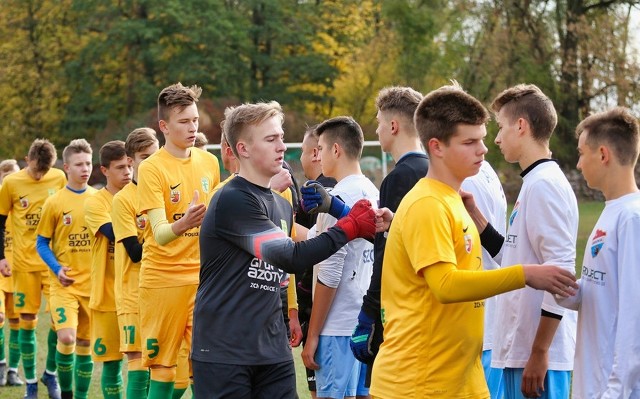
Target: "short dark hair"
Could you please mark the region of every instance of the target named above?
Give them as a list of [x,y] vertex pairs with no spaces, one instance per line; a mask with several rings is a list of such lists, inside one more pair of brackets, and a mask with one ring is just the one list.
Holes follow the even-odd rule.
[[154,144],[159,144],[155,130],[147,127],[142,127],[134,130],[127,136],[125,144],[125,149],[126,155],[132,158],[135,156],[135,153],[142,151],[147,148]]
[[463,90],[457,83],[453,81],[452,85],[444,86],[429,93],[422,99],[416,110],[414,117],[414,122],[423,146],[428,150],[429,139],[435,138],[447,145],[457,130],[458,125],[463,124],[476,126],[485,124],[489,120],[490,116],[486,108],[475,98]]
[[526,120],[531,128],[533,139],[539,142],[544,142],[549,140],[557,124],[557,116],[556,111],[552,102],[538,87],[532,84],[520,84],[502,91],[494,100],[491,105],[491,109],[497,113],[504,108],[504,112],[511,122],[518,118],[522,118]]
[[347,155],[352,159],[360,159],[364,143],[364,137],[363,132],[359,124],[351,116],[339,116],[324,121],[315,127],[315,133],[318,137],[324,136],[332,143],[338,143],[344,150]]
[[396,113],[407,118],[412,121],[417,107],[423,97],[422,94],[409,87],[404,87],[395,86],[382,89],[377,96],[375,104],[378,111]]
[[92,154],[92,149],[89,143],[84,139],[73,139],[63,150],[63,162],[68,163],[71,155],[81,153]]
[[99,152],[100,160],[100,165],[106,168],[109,168],[112,161],[116,161],[121,159],[127,155],[125,149],[125,143],[120,140],[116,140],[105,143],[101,148]]
[[46,139],[37,139],[32,142],[27,157],[30,161],[36,160],[36,172],[47,172],[55,163],[57,159],[57,153],[53,144]]
[[621,165],[634,165],[637,161],[639,152],[640,130],[638,119],[634,117],[628,108],[620,107],[616,107],[610,110],[594,114],[589,116],[579,123],[576,129],[576,136],[578,137],[586,131],[587,135],[585,143],[593,148],[601,144],[605,144],[609,146]]
[[158,116],[159,120],[168,120],[170,115],[170,109],[177,108],[181,111],[187,107],[197,102],[202,92],[201,88],[195,85],[188,87],[183,86],[180,82],[163,89],[160,93],[157,100],[158,110]]

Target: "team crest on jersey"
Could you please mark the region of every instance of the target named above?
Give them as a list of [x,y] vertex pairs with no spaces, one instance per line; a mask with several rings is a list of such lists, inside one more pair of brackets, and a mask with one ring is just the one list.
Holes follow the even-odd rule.
[[209,181],[206,177],[202,177],[201,180],[201,186],[204,193],[209,193],[210,186]]
[[72,224],[72,220],[71,211],[65,212],[63,210],[63,215],[62,219],[63,225],[68,226]]
[[29,204],[29,202],[27,197],[26,195],[24,196],[19,196],[19,201],[22,208],[24,209],[28,208]]
[[143,230],[145,229],[147,220],[145,215],[143,214],[137,214],[136,217],[136,223],[137,227],[141,230]]
[[471,253],[471,252],[473,248],[473,240],[471,235],[470,234],[466,234],[464,235],[465,245],[465,249],[467,253]]
[[179,182],[177,185],[173,186],[170,185],[170,199],[171,203],[177,204],[181,199],[181,194],[178,188],[180,184]]
[[513,223],[516,217],[519,210],[519,202],[518,200],[515,204],[511,214],[509,218],[509,225],[510,227]]
[[288,229],[287,222],[285,220],[281,219],[280,221],[281,225],[281,229],[283,230],[286,235],[288,235]]
[[48,196],[51,196],[56,193],[56,190],[53,188],[49,188],[48,191]]
[[603,247],[606,236],[606,232],[599,229],[597,229],[596,232],[593,237],[591,244],[591,254],[592,258],[594,258],[598,255],[602,248]]

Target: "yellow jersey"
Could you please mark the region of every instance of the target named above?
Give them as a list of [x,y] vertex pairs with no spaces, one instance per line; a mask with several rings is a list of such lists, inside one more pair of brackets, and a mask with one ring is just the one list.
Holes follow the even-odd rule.
[[113,206],[111,216],[116,243],[115,248],[115,286],[114,291],[116,302],[117,314],[135,313],[139,312],[138,301],[139,296],[138,291],[141,262],[134,263],[130,258],[122,242],[127,237],[137,237],[138,242],[142,243],[145,229],[149,229],[147,215],[136,213],[137,193],[137,185],[131,181],[120,192],[116,193],[113,199]]
[[84,204],[96,191],[93,187],[89,187],[81,193],[77,193],[67,188],[62,189],[47,199],[44,205],[41,218],[36,231],[37,235],[51,239],[50,246],[58,262],[63,266],[71,268],[65,275],[76,280],[70,287],[63,287],[54,273],[50,271],[51,292],[55,294],[56,290],[64,289],[76,295],[86,297],[90,296],[91,250],[91,240],[85,217]]
[[[12,239],[10,230],[11,224],[11,215],[9,214],[6,220],[5,233],[3,244],[5,257],[10,266],[13,266],[12,245]],[[0,274],[0,291],[9,293],[13,292],[13,281],[12,276],[6,277]],[[0,189],[1,191],[1,184]]]
[[103,312],[116,311],[114,289],[115,276],[114,253],[114,242],[99,232],[100,227],[111,222],[111,213],[113,196],[106,188],[102,188],[86,201],[85,206],[85,218],[91,234],[92,247],[91,290],[91,295],[89,306],[91,309]]
[[[164,209],[167,221],[173,223],[181,218],[187,210],[196,189],[200,194],[200,201],[208,206],[214,187],[220,182],[218,161],[214,154],[192,147],[190,156],[185,159],[175,158],[163,148],[142,162],[139,168],[138,199],[138,212],[145,213],[151,209]],[[199,240],[199,227],[190,230],[166,245],[160,245],[155,241],[151,228],[145,235],[140,280],[140,287],[149,288],[162,288],[198,284],[200,263]]]
[[0,190],[0,215],[12,215],[10,229],[12,233],[13,259],[12,270],[22,272],[45,271],[49,269],[37,254],[36,249],[36,229],[40,220],[43,205],[46,199],[64,187],[66,183],[64,172],[59,169],[52,168],[38,181],[32,178],[25,169],[21,170],[6,177]]
[[482,270],[482,257],[479,236],[474,223],[465,209],[459,194],[452,187],[433,179],[423,177],[403,199],[395,215],[386,243],[382,272],[381,311],[385,339],[375,360],[370,394],[384,398],[489,398],[481,361],[483,334],[484,301],[441,304],[431,291],[423,274],[425,268],[440,262],[452,263],[462,270]]

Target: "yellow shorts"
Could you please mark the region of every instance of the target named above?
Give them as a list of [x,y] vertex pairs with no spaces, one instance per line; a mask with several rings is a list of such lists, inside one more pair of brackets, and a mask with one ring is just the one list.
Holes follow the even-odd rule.
[[140,320],[143,348],[143,366],[161,365],[167,367],[176,366],[178,353],[184,339],[190,348],[195,297],[197,285],[163,288],[140,288]]
[[117,315],[120,335],[120,341],[119,350],[124,353],[129,352],[142,352],[141,347],[140,322],[140,317],[138,313],[126,313],[126,314]]
[[91,309],[91,337],[92,359],[97,362],[104,362],[118,360],[124,358],[119,347],[120,339],[117,316],[115,311],[104,312]]
[[13,297],[14,297],[12,292],[8,292],[6,291],[0,290],[0,313],[5,315],[5,320],[18,319],[19,317],[19,313],[16,313],[15,310]]
[[176,374],[175,387],[180,389],[184,388],[188,388],[190,384],[190,379],[191,367],[189,359],[190,347],[184,339],[180,348],[177,360]]
[[51,316],[56,331],[66,328],[71,328],[75,330],[77,339],[90,340],[90,328],[91,324],[89,304],[89,297],[78,296],[64,289],[57,289],[52,292],[49,300],[52,309]]
[[50,290],[49,271],[27,272],[21,272],[13,271],[14,281],[14,304],[16,313],[37,314],[40,310],[42,294],[48,300]]

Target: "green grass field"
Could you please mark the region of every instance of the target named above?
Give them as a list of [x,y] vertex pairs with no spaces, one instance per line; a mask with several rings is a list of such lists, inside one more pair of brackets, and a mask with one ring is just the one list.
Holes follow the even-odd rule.
[[[584,202],[579,204],[580,216],[580,220],[577,245],[576,271],[579,276],[581,269],[582,259],[584,252],[587,239],[604,206],[602,202]],[[42,374],[45,362],[46,348],[46,338],[48,329],[50,324],[46,322],[49,318],[47,313],[41,312],[39,325],[37,334],[38,338],[38,377]],[[310,398],[306,383],[306,376],[300,356],[301,348],[294,348],[294,354],[298,391],[300,399],[306,399]],[[96,364],[94,368],[93,377],[91,385],[90,398],[102,398],[100,387],[101,364]],[[24,387],[0,387],[0,397],[4,399],[16,399],[21,398],[24,393]],[[47,399],[46,389],[41,383],[39,391],[39,398]],[[182,398],[191,398],[191,393],[188,391]],[[5,335],[8,341],[8,326],[5,326]],[[125,378],[126,376],[126,364],[125,366]],[[24,374],[20,371],[21,376]]]

